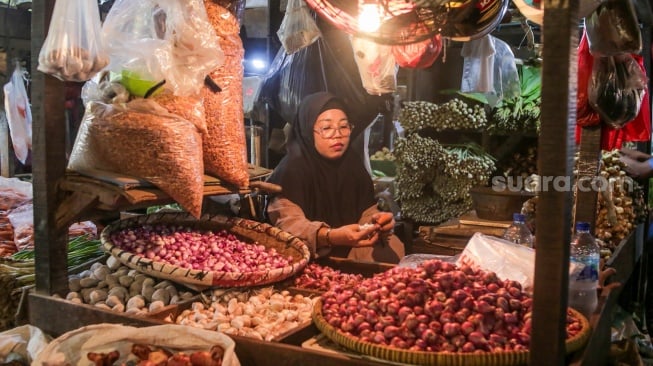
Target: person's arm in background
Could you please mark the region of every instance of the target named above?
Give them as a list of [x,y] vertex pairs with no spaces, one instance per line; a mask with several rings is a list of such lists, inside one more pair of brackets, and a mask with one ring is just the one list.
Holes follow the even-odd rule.
[[653,177],[653,157],[649,154],[644,153],[636,150],[626,149],[620,149],[620,159],[625,165],[624,171],[625,170],[627,174],[636,179],[647,179]]

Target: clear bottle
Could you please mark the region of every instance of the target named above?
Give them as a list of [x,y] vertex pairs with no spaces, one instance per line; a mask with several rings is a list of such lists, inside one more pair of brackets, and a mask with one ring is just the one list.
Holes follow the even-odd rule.
[[586,222],[578,222],[576,225],[576,230],[571,242],[570,249],[570,263],[583,266],[581,271],[574,277],[570,277],[568,297],[568,302],[569,306],[579,311],[588,318],[593,313],[596,308],[598,300],[597,288],[598,288],[600,249],[594,238],[590,232],[590,225]]
[[504,231],[503,239],[507,240],[514,243],[526,246],[532,248],[533,246],[533,236],[531,232],[527,226],[525,222],[525,215],[518,213],[513,213],[513,223]]

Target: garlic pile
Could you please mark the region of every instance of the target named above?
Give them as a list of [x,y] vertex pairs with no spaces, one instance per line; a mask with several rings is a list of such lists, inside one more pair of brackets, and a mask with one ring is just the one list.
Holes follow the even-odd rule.
[[99,262],[93,263],[90,269],[69,277],[69,287],[70,291],[66,296],[66,300],[76,303],[84,303],[108,310],[139,316],[145,316],[170,304],[175,304],[191,298],[196,295],[192,292],[179,290],[172,282],[153,278],[123,265],[114,257],[109,257],[105,265]]
[[301,294],[293,295],[286,291],[278,291],[268,286],[253,293],[221,290],[216,290],[211,297],[211,303],[207,305],[201,302],[193,303],[191,309],[184,310],[174,321],[178,324],[198,327],[222,332],[226,334],[244,336],[269,341],[290,330],[301,326],[310,323],[314,300]]

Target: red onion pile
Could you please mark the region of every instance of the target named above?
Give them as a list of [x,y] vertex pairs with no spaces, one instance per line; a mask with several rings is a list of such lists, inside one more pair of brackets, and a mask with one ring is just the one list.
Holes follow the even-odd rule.
[[[528,349],[530,343],[532,299],[523,292],[518,282],[498,279],[495,273],[476,270],[466,266],[459,268],[452,264],[436,260],[430,260],[415,268],[394,268],[351,286],[335,285],[322,295],[322,314],[330,325],[365,342],[414,351],[471,353],[476,352],[498,352]],[[581,324],[569,314],[568,319],[568,337],[579,332]]]
[[328,291],[334,284],[338,284],[346,286],[355,286],[363,280],[363,276],[359,274],[352,274],[344,273],[331,267],[314,263],[310,263],[304,268],[303,272],[294,279],[294,286],[305,289],[321,291]]
[[155,224],[125,229],[112,233],[110,237],[111,241],[118,247],[129,252],[144,256],[155,261],[164,262],[184,268],[209,271],[209,270],[240,273],[262,271],[270,269],[287,267],[294,259],[290,256],[285,256],[275,250],[256,243],[251,244],[241,241],[234,235],[224,230],[218,232],[202,231],[179,225]]

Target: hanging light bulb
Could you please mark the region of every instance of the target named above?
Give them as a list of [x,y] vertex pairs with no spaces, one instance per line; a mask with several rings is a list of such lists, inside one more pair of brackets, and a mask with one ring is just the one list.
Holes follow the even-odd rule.
[[377,31],[379,29],[381,22],[381,14],[379,4],[374,0],[360,0],[359,6],[358,25],[360,31],[369,33]]

